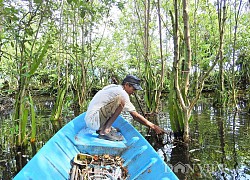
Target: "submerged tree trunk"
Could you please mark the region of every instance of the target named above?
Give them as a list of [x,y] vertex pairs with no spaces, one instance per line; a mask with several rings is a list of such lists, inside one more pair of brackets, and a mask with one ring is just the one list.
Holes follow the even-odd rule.
[[220,106],[224,106],[226,97],[224,83],[224,45],[224,32],[226,16],[226,0],[221,1],[217,0],[218,10],[218,14],[219,32],[220,39],[219,46],[219,86],[218,91],[216,96],[217,100],[217,105]]
[[184,78],[185,76],[184,82],[185,80],[184,92],[185,104],[182,104],[182,106],[184,110],[184,134],[183,138],[185,142],[188,142],[189,140],[189,121],[191,114],[192,109],[190,109],[189,102],[188,97],[187,99],[188,94],[190,79],[191,61],[192,57],[191,46],[190,36],[189,19],[189,9],[188,2],[187,0],[183,0],[183,13],[184,29],[184,33],[185,51],[186,49],[185,56],[185,72],[184,70],[185,75]]
[[174,3],[174,14],[170,11],[171,18],[172,22],[173,35],[174,49],[174,57],[172,70],[173,74],[173,80],[171,84],[171,86],[170,93],[168,97],[169,101],[169,111],[170,117],[171,127],[175,134],[179,134],[179,136],[183,136],[183,126],[181,114],[181,109],[179,105],[179,99],[177,96],[177,92],[179,89],[179,72],[178,74],[179,68],[179,25],[178,20],[179,16],[178,9],[177,0],[175,0]]
[[[177,0],[175,0],[175,20],[173,30],[174,28],[174,61],[173,66],[174,76],[174,86],[175,92],[177,96],[177,100],[180,105],[182,113],[179,115],[182,116],[183,125],[183,140],[186,142],[190,141],[189,140],[189,121],[191,114],[192,107],[189,106],[190,104],[188,99],[187,96],[189,88],[189,77],[191,65],[191,44],[190,39],[189,20],[188,9],[188,5],[186,0],[183,0],[183,9],[184,31],[184,42],[185,48],[183,48],[187,51],[184,51],[185,57],[182,66],[183,66],[181,74],[185,74],[180,78],[179,77],[179,69],[180,65],[179,54],[179,33],[178,18],[179,20],[178,13]],[[184,84],[184,87],[180,88],[180,84]],[[178,81],[181,79],[181,82]]]
[[239,5],[237,11],[236,10],[237,1],[235,0],[235,23],[233,37],[233,52],[232,69],[232,98],[233,104],[236,110],[238,110],[238,107],[236,97],[236,88],[235,75],[236,77],[235,68],[235,64],[236,50],[237,34],[238,24],[240,9],[241,11],[242,0],[239,1]]
[[[187,0],[183,0],[183,7],[184,39],[180,39],[179,25],[178,20],[179,22],[179,16],[178,11],[179,9],[178,4],[178,0],[175,0],[174,3],[175,10],[174,12],[174,16],[171,14],[173,28],[174,50],[173,73],[174,78],[173,79],[173,86],[169,95],[169,106],[171,126],[176,134],[182,133],[182,135],[184,142],[189,142],[189,122],[191,118],[193,108],[197,102],[201,94],[204,84],[205,80],[218,62],[219,58],[221,55],[221,46],[212,65],[198,78],[196,94],[192,99],[188,97],[189,87],[189,83],[190,79],[189,79],[191,67],[192,56],[190,36],[189,21],[189,11],[188,13],[189,6]],[[182,40],[184,41],[184,49],[181,49],[179,45]],[[180,62],[180,55],[184,53],[184,60]],[[221,42],[224,40],[221,37]],[[182,74],[182,76],[179,75]]]

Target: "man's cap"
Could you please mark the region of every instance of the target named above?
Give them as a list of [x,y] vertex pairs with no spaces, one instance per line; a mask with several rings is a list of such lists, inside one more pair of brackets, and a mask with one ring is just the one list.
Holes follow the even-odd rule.
[[140,81],[141,81],[138,77],[131,75],[127,75],[123,81],[123,83],[127,83],[126,82],[130,84],[137,90],[143,90],[141,86],[140,85]]

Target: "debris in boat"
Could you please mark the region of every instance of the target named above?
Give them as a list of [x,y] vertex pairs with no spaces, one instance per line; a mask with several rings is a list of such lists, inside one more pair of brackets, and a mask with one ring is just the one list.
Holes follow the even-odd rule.
[[72,166],[70,174],[70,180],[101,180],[103,179],[108,180],[124,180],[127,178],[128,174],[128,170],[122,166],[124,161],[120,156],[112,156],[108,154],[100,155],[93,155],[78,153],[74,158],[72,162]]

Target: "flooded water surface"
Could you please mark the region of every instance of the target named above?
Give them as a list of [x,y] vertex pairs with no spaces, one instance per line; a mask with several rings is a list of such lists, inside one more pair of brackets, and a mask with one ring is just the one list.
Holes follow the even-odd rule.
[[[159,154],[172,169],[179,179],[226,179],[231,180],[250,179],[250,118],[248,113],[243,111],[234,112],[230,109],[220,109],[212,107],[209,103],[201,103],[195,109],[193,113],[193,120],[190,125],[191,141],[188,145],[173,140],[172,134],[164,135],[160,141],[154,137],[150,137],[149,130],[135,123],[136,128],[146,137]],[[39,98],[36,103],[37,117],[37,135],[35,147],[29,145],[25,151],[21,151],[16,148],[13,139],[15,128],[14,123],[11,119],[11,113],[0,116],[0,128],[1,126],[0,139],[1,143],[0,148],[0,178],[5,180],[12,179],[25,163],[31,159],[37,150],[38,150],[51,138],[56,131],[55,127],[51,122],[49,118],[53,104],[53,100]],[[164,127],[167,131],[171,132],[168,114],[167,110],[158,115],[158,119],[160,126]],[[66,111],[61,124],[63,125],[70,121],[73,116],[71,111]]]
[[210,179],[250,179],[250,141],[249,137],[250,131],[250,121],[249,114],[243,111],[235,112],[230,109],[218,109],[208,106],[204,109],[200,108],[195,111],[193,122],[191,124],[192,142],[189,149],[190,163],[196,168],[198,173],[194,172],[190,173],[192,175],[197,175],[198,177],[202,177]]

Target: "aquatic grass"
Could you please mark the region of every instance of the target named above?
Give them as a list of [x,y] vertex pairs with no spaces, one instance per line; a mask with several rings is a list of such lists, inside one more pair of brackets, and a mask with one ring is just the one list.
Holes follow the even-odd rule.
[[34,60],[32,64],[31,65],[31,66],[30,70],[28,74],[30,75],[28,76],[32,76],[36,71],[39,66],[44,58],[49,47],[49,46],[51,43],[49,39],[49,37],[44,45],[42,42],[38,50],[38,52],[42,52],[36,57],[34,57]]
[[59,90],[55,105],[54,105],[51,117],[51,121],[56,121],[60,120],[61,112],[62,114],[63,103],[67,88],[67,86],[66,84],[64,88],[63,86],[63,88]]
[[158,106],[157,101],[158,93],[161,93],[156,89],[158,89],[160,85],[160,81],[158,84],[158,76],[154,74],[153,69],[149,67],[151,67],[151,66],[150,62],[146,62],[145,73],[144,72],[145,84],[145,93],[144,97],[146,106],[150,113],[154,113],[158,111]]
[[[20,107],[20,112],[21,118],[19,119],[14,119],[15,125],[13,125],[14,127],[11,132],[13,132],[12,133],[14,137],[16,133],[18,137],[17,136],[16,146],[23,147],[27,146],[28,140],[30,140],[30,142],[35,142],[36,136],[36,117],[34,103],[31,95],[28,96],[30,97],[25,97]],[[27,134],[29,121],[30,120],[31,129],[31,133]]]
[[[182,136],[184,130],[183,113],[181,109],[180,104],[178,103],[176,91],[172,88],[168,96],[168,104],[170,120],[171,127],[174,133],[179,134]],[[174,85],[169,85],[172,86]]]
[[26,132],[26,126],[28,119],[29,110],[25,108],[21,108],[23,109],[22,117],[21,119],[19,129],[20,127],[19,132],[18,145],[24,146],[27,145]]
[[33,143],[35,142],[36,138],[36,116],[35,112],[34,103],[31,95],[29,95],[30,106],[31,118],[31,135],[30,142]]

